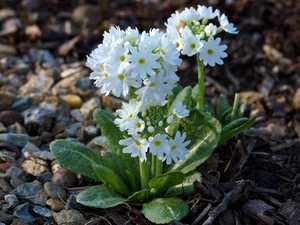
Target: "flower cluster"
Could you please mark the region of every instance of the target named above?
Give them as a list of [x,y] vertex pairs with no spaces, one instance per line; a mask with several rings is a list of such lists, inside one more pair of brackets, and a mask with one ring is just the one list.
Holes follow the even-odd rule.
[[119,117],[115,119],[115,123],[119,126],[120,130],[127,133],[125,139],[119,141],[120,145],[126,146],[123,150],[124,153],[131,153],[131,157],[139,157],[140,162],[147,161],[146,152],[156,156],[159,160],[166,161],[168,165],[173,162],[178,163],[179,159],[183,161],[189,152],[186,147],[191,141],[185,141],[186,133],[180,133],[180,131],[176,132],[174,139],[172,138],[166,133],[165,128],[171,124],[174,119],[187,117],[189,114],[189,110],[187,110],[185,105],[178,101],[173,102],[171,113],[167,114],[167,110],[166,105],[162,106],[157,106],[143,107],[136,99],[132,99],[127,103],[123,103],[123,108],[116,111],[116,112]]
[[166,96],[172,93],[171,91],[179,79],[175,73],[181,61],[179,57],[179,53],[172,41],[166,34],[161,32],[157,29],[153,29],[148,33],[144,31],[140,34],[137,28],[133,29],[129,27],[125,30],[122,30],[118,27],[112,27],[109,31],[104,33],[104,37],[103,41],[88,57],[86,65],[94,71],[90,75],[90,79],[95,80],[95,85],[101,89],[101,93],[108,95],[110,93],[116,96],[126,96],[133,91],[138,98],[144,105],[153,104],[162,104]]
[[[202,6],[198,5],[197,9],[193,8],[186,8],[180,13],[177,11],[170,16],[165,24],[167,28],[167,32],[172,39],[178,49],[183,54],[190,56],[197,54],[199,54],[199,58],[203,63],[205,65],[215,66],[215,64],[223,64],[222,58],[224,58],[228,55],[224,52],[228,46],[224,45],[220,45],[221,39],[214,37],[222,31],[234,34],[239,33],[231,22],[230,24],[227,17],[224,13],[221,15],[219,10],[214,10],[210,7]],[[209,21],[214,19],[217,17],[219,24],[218,26]]]

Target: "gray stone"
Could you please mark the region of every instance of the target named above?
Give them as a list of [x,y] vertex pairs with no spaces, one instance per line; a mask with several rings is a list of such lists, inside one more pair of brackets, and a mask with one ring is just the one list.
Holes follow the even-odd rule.
[[83,123],[82,122],[78,122],[76,123],[70,124],[65,130],[64,134],[68,137],[78,137],[80,135],[82,126],[83,126]]
[[47,151],[37,151],[39,152],[34,152],[32,155],[40,159],[45,160],[53,161],[55,159],[51,152]]
[[92,98],[83,104],[80,108],[80,110],[84,119],[90,119],[92,118],[92,114],[94,110],[101,107],[101,102],[99,98],[100,97],[94,97]]
[[5,179],[0,178],[0,188],[6,193],[8,193],[13,190],[13,189],[7,180]]
[[16,161],[15,158],[10,156],[6,154],[2,151],[0,151],[0,162],[1,160],[5,162],[9,162],[14,163]]
[[60,212],[56,213],[53,215],[54,219],[58,225],[69,224],[85,224],[85,220],[82,214],[79,212],[75,210],[63,210]]
[[31,96],[24,96],[17,99],[17,100],[13,102],[14,103],[10,106],[10,110],[14,111],[19,112],[19,113],[24,111],[28,109],[32,106],[34,102],[33,101],[30,97]]
[[25,183],[24,181],[17,177],[11,177],[11,179],[9,181],[11,185],[14,189]]
[[19,201],[16,195],[12,194],[8,194],[4,196],[4,199],[9,206],[11,208],[15,208],[19,203]]
[[41,183],[51,182],[53,175],[51,172],[46,172],[42,174],[37,176],[37,180]]
[[84,119],[79,109],[72,109],[71,111],[70,109],[70,114],[72,118],[73,118],[77,121],[79,122],[83,122],[84,120]]
[[4,134],[0,134],[0,141],[5,141],[15,145],[15,146],[23,148],[29,141],[29,135],[25,134],[21,134],[7,133],[2,133]]
[[6,224],[11,224],[11,223],[13,219],[13,215],[5,213],[4,211],[0,210],[0,222]]
[[46,207],[38,206],[34,206],[33,210],[35,213],[44,217],[50,218],[54,216],[53,215],[55,212],[51,210]]
[[76,84],[77,87],[85,91],[86,90],[88,90],[91,84],[91,80],[87,77],[83,77],[79,79]]
[[17,217],[25,222],[30,223],[34,222],[35,220],[35,218],[29,213],[28,208],[28,202],[25,203],[21,205],[18,205],[13,211],[13,216]]
[[25,181],[26,181],[26,176],[25,178],[23,170],[15,166],[10,167],[6,172],[6,176],[7,175],[11,177],[16,177],[21,179]]
[[33,153],[38,152],[41,150],[32,143],[31,142],[27,142],[25,146],[23,147],[21,151],[23,156],[24,156],[24,153],[26,152]]
[[4,194],[3,190],[0,189],[0,200],[3,200],[5,195],[5,192]]
[[99,133],[99,128],[95,126],[91,125],[90,125],[88,126],[84,129],[84,130],[90,139],[91,138],[92,138],[98,135]]
[[66,191],[61,187],[51,182],[47,182],[44,184],[44,188],[47,194],[52,198],[61,199],[61,198],[65,198],[67,195],[66,196]]
[[11,193],[16,195],[18,197],[24,198],[36,195],[42,188],[42,186],[38,184],[30,183],[24,183],[17,188],[11,191]]
[[60,211],[64,209],[65,205],[66,204],[59,199],[51,198],[49,198],[46,203],[51,209],[51,210],[56,211]]
[[37,176],[49,171],[49,168],[48,170],[47,166],[37,163],[31,160],[26,160],[22,163],[21,167],[25,170],[24,171],[35,176]]
[[49,196],[47,194],[43,188],[42,190],[41,190],[34,196],[29,197],[28,200],[29,200],[34,204],[44,206],[46,206],[46,203]]

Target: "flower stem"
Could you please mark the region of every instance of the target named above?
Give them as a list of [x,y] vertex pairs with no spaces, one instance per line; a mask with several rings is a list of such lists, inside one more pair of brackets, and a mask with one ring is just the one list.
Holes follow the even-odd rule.
[[238,107],[240,96],[238,93],[235,93],[233,108],[231,114],[231,120],[232,122],[235,118],[237,113]]
[[149,180],[149,176],[148,163],[145,161],[141,162],[140,163],[140,169],[141,185],[142,189],[146,189],[150,188],[148,186]]
[[163,163],[160,159],[159,160],[157,156],[155,156],[156,160],[156,164],[155,177],[161,174],[162,174],[163,167]]
[[199,57],[199,53],[196,54],[197,61],[198,79],[198,97],[197,106],[200,111],[202,111],[203,110],[204,102],[205,84],[204,83],[204,67],[203,63],[200,59]]

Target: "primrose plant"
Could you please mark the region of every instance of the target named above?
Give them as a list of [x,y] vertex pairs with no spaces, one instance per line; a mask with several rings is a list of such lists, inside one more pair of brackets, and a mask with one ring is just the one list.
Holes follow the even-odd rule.
[[[227,56],[225,52],[226,46],[220,44],[221,39],[214,37],[222,31],[237,33],[236,28],[229,22],[224,14],[220,15],[218,10],[213,11],[211,7],[200,6],[196,8],[187,8],[181,12],[175,12],[166,22],[167,28],[165,34],[157,29],[141,32],[136,28],[129,28],[122,30],[118,27],[112,27],[109,31],[104,33],[103,41],[90,55],[87,60],[87,66],[93,69],[89,79],[95,80],[95,85],[101,89],[101,93],[106,95],[110,94],[127,97],[128,101],[123,103],[122,108],[116,111],[116,116],[103,109],[96,109],[93,114],[95,123],[100,127],[103,136],[94,138],[94,143],[100,145],[108,145],[108,150],[102,154],[95,152],[84,145],[70,140],[56,140],[51,143],[50,148],[53,154],[62,165],[75,172],[102,182],[101,185],[92,186],[77,195],[77,201],[83,205],[101,208],[108,208],[124,203],[142,203],[142,213],[151,221],[158,224],[168,223],[173,220],[179,220],[188,214],[188,204],[180,197],[193,193],[194,181],[201,181],[201,175],[196,168],[203,163],[219,145],[251,126],[256,118],[249,119],[242,117],[245,111],[245,105],[239,105],[238,93],[235,97],[233,108],[222,94],[218,100],[215,114],[213,107],[204,100],[204,66],[208,65],[223,64],[222,58]],[[178,86],[179,77],[175,74],[181,62],[180,54],[191,56],[196,55],[198,68],[198,84],[194,88]],[[217,17],[219,26],[209,22]]]

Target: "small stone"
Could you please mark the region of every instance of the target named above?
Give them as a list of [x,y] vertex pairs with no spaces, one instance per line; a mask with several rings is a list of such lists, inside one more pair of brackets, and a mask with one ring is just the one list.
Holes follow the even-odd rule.
[[1,189],[0,190],[0,200],[3,200],[5,195],[4,191]]
[[64,134],[68,137],[80,137],[81,131],[81,127],[82,129],[83,123],[81,122],[76,122],[78,123],[73,123],[66,127]]
[[8,108],[13,102],[13,100],[11,96],[4,92],[0,91],[0,111],[8,109]]
[[32,154],[28,152],[25,152],[24,157],[25,155],[25,158],[32,161],[36,163],[44,166],[48,166],[48,163],[44,160],[40,159],[36,157]]
[[6,179],[0,178],[0,188],[6,193],[8,193],[12,191],[13,189],[9,183]]
[[85,119],[87,120],[92,118],[92,114],[94,110],[101,107],[101,102],[99,98],[98,97],[94,97],[92,98],[83,104],[80,108],[81,113],[84,118]]
[[6,154],[2,151],[0,151],[0,161],[8,162],[12,162],[13,163],[16,161],[15,158],[10,156]]
[[58,225],[69,224],[85,224],[85,220],[82,214],[75,210],[70,209],[72,210],[63,210],[60,212],[53,214],[53,217],[56,222]]
[[15,208],[19,203],[19,201],[16,195],[12,194],[8,194],[4,196],[4,199],[9,206],[11,208]]
[[40,151],[32,153],[32,155],[36,157],[37,158],[44,160],[53,161],[55,159],[51,152],[44,150],[46,151]]
[[99,128],[95,126],[91,125],[86,127],[85,126],[84,132],[86,133],[84,134],[88,136],[88,138],[92,138],[96,137],[99,133]]
[[51,172],[46,172],[42,174],[37,176],[37,180],[41,183],[51,182],[53,175]]
[[33,210],[35,213],[44,217],[50,218],[53,217],[54,211],[51,210],[45,207],[39,206],[34,206]]
[[82,210],[83,205],[77,202],[76,199],[76,195],[72,194],[71,194],[67,200],[65,207],[65,209],[71,209]]
[[4,211],[0,210],[0,222],[6,224],[11,224],[11,223],[13,219],[13,215],[5,213]]
[[42,190],[41,190],[35,195],[28,198],[28,200],[29,200],[34,204],[44,206],[46,206],[46,202],[49,196],[47,194],[43,188]]
[[9,225],[27,225],[29,224],[23,221],[18,218],[14,218],[12,223]]
[[7,130],[3,123],[1,121],[0,123],[0,133],[5,133]]
[[96,5],[90,4],[83,4],[78,6],[73,10],[72,15],[72,17],[73,21],[81,25],[83,23],[86,21],[88,22],[86,22],[89,27],[93,27],[97,25],[101,22],[102,19],[102,15],[101,8]]
[[38,152],[41,150],[33,144],[34,143],[28,142],[22,149],[21,151],[24,157],[25,152],[28,152],[32,154],[36,152]]
[[84,119],[79,109],[72,109],[71,111],[70,109],[70,114],[72,118],[73,118],[77,121],[79,122],[83,122],[84,120]]
[[11,194],[15,194],[18,197],[23,198],[27,198],[36,195],[42,188],[42,186],[38,184],[30,183],[23,183],[25,184],[21,185],[17,188],[11,191]]
[[48,131],[52,128],[54,123],[55,113],[52,111],[42,108],[36,108],[27,112],[26,113],[24,117],[24,125],[27,130],[28,133],[32,136],[41,135],[44,131]]
[[62,187],[55,184],[51,182],[47,182],[44,184],[44,188],[47,194],[52,198],[61,199],[61,198],[65,198],[67,196],[66,193],[66,192]]
[[50,198],[49,198],[46,203],[51,209],[51,210],[56,211],[60,211],[64,209],[65,205],[60,199]]
[[67,169],[63,167],[61,167],[55,172],[52,178],[52,183],[53,183],[62,187],[73,187],[77,185],[78,183],[77,175],[74,172]]
[[14,124],[15,128],[17,134],[28,134],[25,128],[18,122],[17,122]]
[[8,142],[18,147],[24,147],[29,141],[29,136],[26,134],[22,134],[6,133],[2,133],[4,134],[0,134],[0,141],[3,141]]
[[39,164],[31,160],[25,160],[22,164],[21,166],[25,172],[26,172],[35,176],[37,176],[41,174],[49,171],[49,168],[48,170],[47,166]]
[[23,117],[20,113],[9,110],[5,110],[5,111],[0,112],[0,121],[4,126],[8,126],[17,122],[22,123],[23,119]]
[[296,111],[300,111],[300,88],[298,88],[295,93],[293,97],[293,106]]
[[88,90],[91,84],[91,80],[87,77],[83,77],[81,78],[77,81],[76,86],[82,90]]
[[25,181],[26,181],[26,177],[24,177],[24,173],[23,170],[15,166],[13,166],[9,168],[6,173],[7,176],[20,178],[21,179]]
[[17,177],[11,177],[11,179],[9,181],[11,185],[14,189],[25,183],[23,180]]
[[34,222],[35,220],[35,218],[29,213],[28,208],[28,202],[25,203],[21,205],[18,205],[13,211],[13,216],[17,217],[25,222],[30,223]]
[[14,103],[10,106],[10,110],[14,111],[19,112],[19,113],[24,111],[28,109],[33,105],[33,100],[29,97],[31,96],[24,96],[17,99],[17,100],[13,102]]
[[67,94],[69,95],[65,95],[63,98],[69,105],[71,108],[72,109],[76,108],[80,108],[82,104],[82,100],[78,95],[72,94]]
[[[20,88],[20,93],[21,95],[25,95],[30,93],[32,92],[41,93],[46,92],[50,89],[54,82],[54,79],[51,77],[44,76],[40,75],[34,75],[32,76],[31,76],[27,83]],[[30,92],[26,91],[29,90],[30,90]]]
[[122,103],[123,103],[120,99],[113,96],[109,96],[109,95],[107,96],[103,96],[102,99],[102,104],[111,108],[112,109],[120,109],[122,107]]

